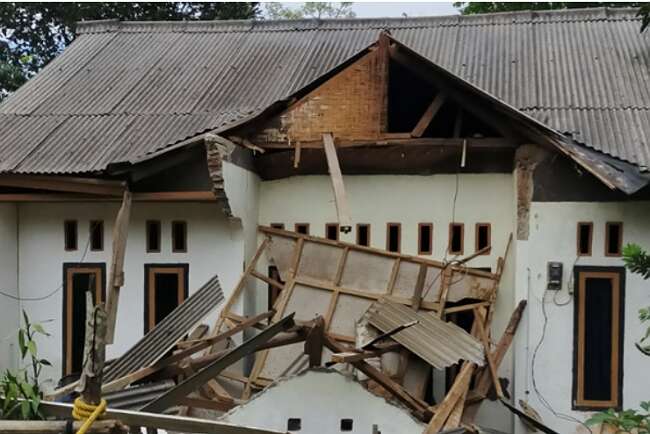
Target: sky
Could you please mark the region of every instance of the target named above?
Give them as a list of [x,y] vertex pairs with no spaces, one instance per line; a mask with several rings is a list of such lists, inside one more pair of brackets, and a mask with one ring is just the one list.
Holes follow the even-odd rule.
[[371,2],[354,2],[352,8],[356,15],[361,18],[380,17],[399,17],[405,14],[410,17],[459,14],[458,10],[454,7],[452,2]]

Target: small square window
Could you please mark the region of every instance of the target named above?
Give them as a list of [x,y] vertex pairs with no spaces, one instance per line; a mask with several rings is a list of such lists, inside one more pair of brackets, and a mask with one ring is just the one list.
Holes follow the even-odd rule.
[[285,225],[282,223],[271,223],[270,226],[271,228],[283,230],[285,229]]
[[340,430],[343,432],[348,432],[353,430],[353,419],[341,419],[340,422]]
[[418,223],[418,255],[428,255],[432,254],[433,232],[433,223]]
[[90,251],[102,251],[104,248],[104,232],[103,221],[99,220],[92,220],[89,225],[90,233]]
[[172,252],[187,252],[187,223],[184,221],[173,221],[172,224]]
[[593,222],[579,222],[577,228],[577,256],[591,256],[592,252]]
[[64,223],[64,247],[66,251],[73,251],[77,250],[78,246],[78,226],[76,220],[66,220]]
[[[475,232],[476,239],[475,248],[477,252],[487,248],[491,246],[491,225],[488,223],[476,223],[476,234]],[[487,252],[482,254],[488,254]]]
[[387,223],[387,227],[386,250],[393,252],[400,252],[401,248],[401,223]]
[[334,240],[339,240],[339,224],[335,223],[329,223],[325,225],[325,234],[327,239]]
[[309,224],[307,223],[296,223],[295,226],[295,232],[306,235],[309,235]]
[[460,223],[451,223],[449,227],[449,246],[448,250],[450,254],[458,255],[462,255],[464,251],[464,224]]
[[146,223],[146,252],[161,252],[161,222],[157,220],[148,220]]
[[363,224],[359,223],[361,224],[357,224],[357,244],[361,246],[366,246],[366,247],[370,246],[370,224]]
[[605,256],[621,256],[622,252],[623,228],[623,223],[619,222],[606,222],[606,235]]
[[299,418],[289,418],[287,422],[287,431],[300,431],[301,429],[301,419]]

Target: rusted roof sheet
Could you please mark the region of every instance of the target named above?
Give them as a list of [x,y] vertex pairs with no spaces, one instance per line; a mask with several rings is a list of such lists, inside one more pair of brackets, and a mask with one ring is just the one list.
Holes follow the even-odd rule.
[[595,9],[416,18],[331,20],[179,22],[125,22],[109,21],[81,24],[79,37],[56,59],[0,106],[0,171],[51,173],[90,172],[105,169],[107,165],[158,150],[206,130],[218,131],[257,114],[276,101],[283,100],[376,41],[380,31],[387,28],[396,39],[433,62],[561,132],[571,132],[578,142],[621,159],[645,167],[648,162],[650,83],[650,33],[640,34],[635,9]]
[[385,300],[380,300],[372,305],[369,310],[369,324],[383,332],[387,332],[402,324],[414,321],[419,321],[416,325],[410,327],[393,335],[393,339],[438,369],[443,369],[456,363],[460,360],[468,360],[482,366],[484,362],[483,346],[478,340],[456,325],[442,320],[435,316],[435,312],[417,312],[407,306]]

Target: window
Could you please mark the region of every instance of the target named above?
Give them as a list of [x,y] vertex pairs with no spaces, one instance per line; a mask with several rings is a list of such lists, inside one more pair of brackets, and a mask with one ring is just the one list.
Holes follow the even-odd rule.
[[449,227],[449,243],[448,250],[450,254],[458,255],[462,255],[464,251],[464,224],[460,223],[451,223]]
[[433,242],[433,224],[429,223],[418,223],[418,255],[428,255],[432,254]]
[[92,220],[89,225],[90,247],[90,251],[102,251],[104,248],[104,234],[103,221],[97,220]]
[[[475,249],[477,252],[481,250],[491,246],[491,225],[488,223],[477,223],[475,233],[476,240],[475,241]],[[489,254],[486,252],[482,254]]]
[[325,235],[327,239],[334,240],[339,240],[339,224],[335,223],[329,223],[325,225]]
[[283,230],[284,230],[285,226],[283,223],[271,223],[270,226],[272,228]]
[[86,306],[86,293],[91,292],[94,304],[105,299],[105,263],[86,263],[82,265],[77,263],[64,263],[63,268],[64,279],[63,306],[64,317],[63,326],[63,376],[81,372],[82,367],[85,332]]
[[578,285],[575,301],[574,328],[574,382],[573,399],[574,409],[587,410],[611,408],[620,408],[622,396],[623,325],[624,321],[624,269],[620,267],[575,267],[575,278]]
[[620,256],[622,252],[623,226],[623,223],[619,222],[607,222],[606,227],[605,256]]
[[73,220],[66,220],[64,223],[64,249],[67,251],[73,251],[77,250],[78,246],[78,232],[77,221]]
[[387,223],[387,231],[386,246],[386,250],[393,252],[400,252],[401,246],[401,223]]
[[341,419],[340,422],[340,431],[345,432],[352,431],[353,429],[353,419]]
[[592,252],[593,223],[589,222],[579,222],[577,225],[577,256],[591,256]]
[[172,252],[187,252],[187,223],[184,221],[172,221]]
[[161,222],[157,220],[148,220],[146,223],[146,252],[161,252]]
[[188,264],[145,264],[145,275],[144,332],[146,333],[162,320],[187,298],[188,294],[188,272],[189,268]]
[[289,418],[287,421],[287,431],[300,431],[301,429],[301,419],[299,418]]
[[370,224],[357,224],[357,234],[356,243],[361,246],[366,246],[366,247],[370,246]]
[[295,226],[295,232],[306,235],[309,235],[309,224],[307,223],[296,223]]

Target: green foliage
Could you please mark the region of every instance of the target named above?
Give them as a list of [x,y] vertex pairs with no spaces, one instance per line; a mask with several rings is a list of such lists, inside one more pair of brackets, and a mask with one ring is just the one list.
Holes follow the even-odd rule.
[[29,364],[32,370],[31,377],[27,369],[22,369],[15,373],[7,370],[0,379],[0,419],[23,420],[34,420],[43,419],[40,409],[40,403],[42,399],[42,394],[39,383],[39,377],[43,366],[52,366],[48,360],[38,358],[37,347],[35,339],[37,335],[50,336],[40,324],[30,322],[27,314],[23,310],[24,327],[18,331],[18,343],[22,361],[29,355]]
[[640,407],[644,412],[633,410],[614,411],[612,408],[596,414],[586,421],[587,426],[606,424],[611,426],[617,428],[617,432],[634,432],[638,434],[650,434],[650,401],[641,402]]
[[202,20],[255,18],[258,13],[258,3],[244,2],[163,2],[159,3],[141,2],[108,3],[92,2],[38,2],[30,3],[13,2],[0,4],[0,99],[9,92],[14,90],[39,70],[58,54],[75,38],[76,22],[84,20],[112,19],[131,20]]
[[460,9],[461,13],[465,15],[473,14],[516,11],[533,10],[547,10],[602,7],[639,7],[647,4],[642,2],[455,2],[454,6]]
[[643,248],[636,244],[632,243],[624,246],[623,252],[623,258],[626,268],[632,272],[640,275],[645,279],[650,278],[650,256]]
[[351,9],[353,2],[308,2],[302,3],[300,7],[295,8],[284,6],[282,3],[274,2],[265,3],[265,8],[266,16],[270,19],[296,19],[313,18],[317,19],[326,18],[354,18],[356,15]]

